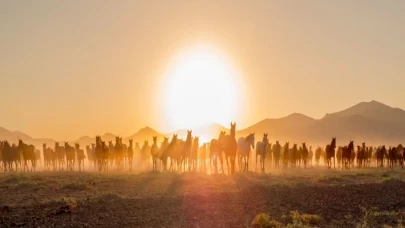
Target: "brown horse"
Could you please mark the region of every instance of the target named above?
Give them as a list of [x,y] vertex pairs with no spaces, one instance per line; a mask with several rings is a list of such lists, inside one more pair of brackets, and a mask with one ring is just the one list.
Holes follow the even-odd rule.
[[257,163],[259,155],[260,157],[260,168],[261,172],[265,172],[265,164],[266,154],[268,150],[268,149],[266,148],[271,147],[268,142],[268,135],[266,132],[263,136],[263,137],[262,141],[258,141],[256,145],[256,164],[255,171],[257,171]]
[[327,167],[330,168],[331,168],[332,164],[332,157],[333,159],[333,166],[335,169],[335,156],[336,142],[336,138],[332,138],[332,140],[330,144],[329,144],[325,147],[326,159]]
[[190,169],[190,158],[192,147],[193,139],[191,130],[188,130],[187,133],[186,141],[184,143],[180,148],[181,148],[181,159],[180,166],[183,166],[183,170],[186,171],[186,168]]
[[65,149],[62,145],[61,147],[57,141],[55,144],[55,152],[57,156],[58,164],[58,170],[63,172],[65,163],[66,155]]
[[76,155],[77,159],[79,168],[79,172],[82,171],[84,171],[84,161],[86,158],[85,154],[83,149],[80,148],[80,144],[76,143],[75,144]]
[[151,156],[150,151],[151,149],[149,145],[148,140],[146,140],[145,139],[144,144],[142,147],[142,162],[146,169],[148,169],[150,164],[150,162],[149,164]]
[[132,171],[133,165],[134,150],[133,149],[133,139],[130,139],[129,141],[128,154],[127,152],[128,161],[129,171]]
[[385,159],[387,152],[387,150],[384,144],[383,146],[378,148],[376,153],[377,165],[379,167],[384,167],[384,157]]
[[308,155],[309,154],[308,149],[305,142],[304,144],[303,142],[302,147],[302,152],[301,154],[304,167],[305,168],[307,167]]
[[191,170],[196,171],[197,171],[198,161],[199,142],[199,137],[194,137],[191,150],[190,158],[189,158],[191,162]]
[[[174,134],[170,142],[167,146],[162,146],[161,149],[162,150],[161,154],[161,158],[163,165],[163,171],[167,171],[167,162],[169,157],[170,157],[171,163],[169,170],[173,169],[172,168],[173,162],[173,157],[176,152],[177,148],[177,143],[178,139],[177,138],[177,134]],[[166,141],[166,138],[165,139]]]
[[273,147],[272,151],[273,149],[273,154],[274,166],[275,168],[279,168],[280,166],[281,150],[281,146],[279,142],[280,141],[276,141],[276,145],[275,143]]
[[163,171],[166,171],[167,161],[168,158],[167,151],[168,148],[170,143],[169,142],[169,138],[165,137],[162,143],[161,144],[158,154],[158,158],[160,159],[163,166]]
[[350,141],[349,145],[342,148],[342,169],[346,168],[347,170],[348,168],[349,170],[351,161],[352,153],[354,153],[354,142],[352,141]]
[[153,143],[150,150],[152,159],[152,171],[157,171],[157,165],[159,149],[157,142],[157,136],[154,136],[153,139]]
[[65,149],[67,164],[67,170],[74,171],[75,162],[76,158],[75,148],[69,145],[68,142],[65,142]]
[[[35,171],[36,165],[36,160],[35,147],[32,145],[25,144],[22,140],[19,140],[19,144],[18,146],[23,156],[24,163],[23,166],[23,170],[31,171]],[[28,161],[30,161],[31,165],[31,169],[29,169],[28,165]]]
[[224,138],[226,133],[223,131],[221,131],[219,136],[218,139],[212,139],[210,143],[210,152],[211,166],[214,166],[210,168],[214,170],[214,173],[218,173],[219,171],[217,161],[218,163],[218,158],[220,161],[220,165],[221,165],[220,169],[223,173],[223,159],[222,155],[223,149],[222,143],[223,139]]

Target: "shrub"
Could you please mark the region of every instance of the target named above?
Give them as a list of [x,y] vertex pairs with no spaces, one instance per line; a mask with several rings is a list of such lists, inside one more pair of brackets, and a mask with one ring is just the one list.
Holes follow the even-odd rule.
[[269,215],[265,213],[259,213],[254,219],[251,224],[253,226],[251,227],[260,228],[281,228],[282,226],[283,225],[279,222],[274,220],[271,220]]

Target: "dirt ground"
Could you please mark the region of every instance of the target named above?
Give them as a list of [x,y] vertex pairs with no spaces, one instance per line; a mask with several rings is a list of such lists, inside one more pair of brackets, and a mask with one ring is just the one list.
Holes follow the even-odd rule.
[[201,173],[142,173],[138,174],[122,173],[93,173],[43,172],[23,174],[0,174],[0,227],[22,226],[27,227],[197,227],[250,227],[252,221],[257,214],[264,212],[285,226],[291,222],[291,211],[321,216],[322,221],[312,226],[327,227],[381,227],[385,226],[399,227],[405,214],[405,172],[401,170],[379,169],[374,168],[345,171],[319,168],[289,170],[273,170],[268,174],[237,174],[233,176],[221,175],[208,175]]

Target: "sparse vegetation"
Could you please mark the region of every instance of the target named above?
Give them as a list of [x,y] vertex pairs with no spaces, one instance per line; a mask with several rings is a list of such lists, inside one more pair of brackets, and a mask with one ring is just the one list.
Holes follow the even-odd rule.
[[382,183],[386,183],[395,182],[402,181],[397,178],[389,176],[390,177],[385,177],[382,179]]
[[62,189],[75,190],[80,191],[88,189],[86,188],[88,187],[84,184],[78,183],[69,183],[71,184],[67,184],[62,187]]
[[[390,227],[397,228],[402,227],[402,218],[405,212],[401,196],[405,195],[405,184],[402,180],[405,171],[399,170],[394,171],[361,169],[342,171],[322,171],[321,177],[318,169],[304,169],[299,172],[279,169],[269,175],[251,174],[238,174],[232,177],[225,175],[206,175],[198,173],[146,173],[138,175],[121,174],[63,173],[41,173],[18,175],[0,174],[0,191],[1,199],[0,212],[7,216],[7,220],[0,221],[0,227],[8,227],[19,223],[23,219],[27,226],[60,227],[68,221],[74,226],[93,226],[87,222],[95,218],[100,226],[110,227],[119,224],[128,227],[143,227],[147,226],[160,227],[276,227]],[[361,209],[357,205],[366,205],[368,209]],[[380,208],[370,208],[370,205],[378,205]],[[256,215],[258,211],[267,212]],[[383,173],[390,173],[384,178]],[[362,174],[369,172],[373,175]]]
[[289,221],[285,215],[284,214],[281,218],[282,221],[288,221],[288,223],[284,224],[280,222],[273,219],[271,219],[269,215],[265,213],[261,213],[256,216],[252,222],[252,227],[259,228],[279,228],[283,227],[290,228],[299,228],[303,227],[307,228],[320,226],[323,220],[319,215],[307,214],[301,214],[297,211],[291,211],[290,214]]
[[254,219],[251,224],[252,224],[252,227],[257,228],[281,228],[282,226],[283,225],[279,222],[272,219],[270,219],[270,217],[268,214],[264,213],[259,213]]
[[320,175],[322,176],[319,176],[318,182],[323,183],[341,183],[345,181],[344,178],[337,176],[326,176]]

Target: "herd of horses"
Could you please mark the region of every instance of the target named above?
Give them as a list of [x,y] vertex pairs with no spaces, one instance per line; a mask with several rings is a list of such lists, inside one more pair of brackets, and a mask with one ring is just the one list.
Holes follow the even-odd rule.
[[384,145],[376,147],[368,146],[364,143],[356,148],[352,140],[345,146],[337,146],[336,138],[332,138],[331,143],[323,147],[318,146],[315,151],[304,143],[299,145],[286,142],[283,146],[277,141],[273,144],[269,142],[268,135],[264,134],[262,139],[255,144],[255,133],[236,139],[236,123],[231,123],[230,134],[222,130],[218,137],[207,143],[200,144],[199,137],[192,137],[192,131],[188,131],[185,139],[180,139],[175,133],[170,140],[166,136],[159,146],[157,137],[153,137],[152,145],[146,139],[142,146],[138,143],[133,144],[133,140],[129,140],[129,145],[124,144],[121,137],[116,137],[115,143],[103,141],[100,136],[96,136],[95,143],[86,146],[85,152],[77,142],[74,147],[65,142],[63,147],[57,141],[52,149],[43,143],[42,154],[40,150],[36,150],[34,146],[26,144],[21,140],[17,144],[11,144],[7,141],[0,141],[0,169],[5,172],[28,171],[35,171],[38,163],[43,161],[44,171],[74,171],[78,166],[78,171],[85,171],[85,163],[87,159],[89,169],[101,172],[114,171],[131,171],[135,169],[158,171],[198,171],[214,173],[225,173],[232,174],[236,172],[249,172],[249,166],[255,157],[255,172],[259,168],[260,172],[265,172],[265,168],[293,168],[315,166],[319,166],[321,161],[329,168],[349,169],[355,167],[369,167],[373,166],[382,167],[404,167],[405,148],[401,145],[388,148]]

